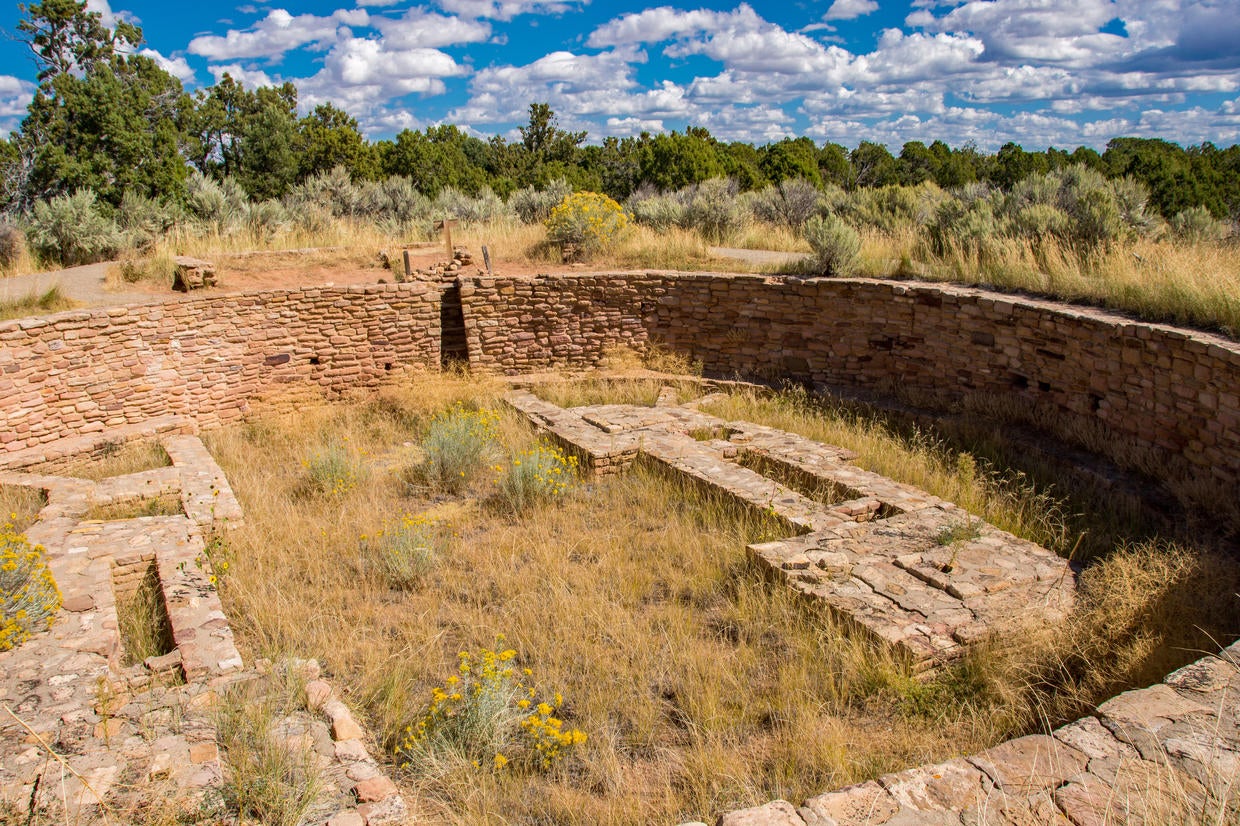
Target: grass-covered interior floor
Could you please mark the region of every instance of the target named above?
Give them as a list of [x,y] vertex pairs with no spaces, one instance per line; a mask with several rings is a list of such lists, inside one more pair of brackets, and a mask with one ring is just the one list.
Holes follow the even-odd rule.
[[[1240,576],[1221,558],[1156,541],[1119,549],[1084,574],[1081,608],[1070,626],[1012,647],[983,650],[928,684],[918,684],[884,652],[850,635],[745,564],[745,544],[779,535],[780,527],[646,468],[604,479],[578,478],[565,464],[543,497],[513,497],[515,470],[541,461],[533,431],[495,401],[504,385],[450,375],[430,377],[350,403],[300,409],[295,416],[265,416],[204,436],[246,510],[246,523],[215,548],[213,559],[230,563],[219,587],[246,657],[316,656],[375,732],[421,822],[633,824],[710,820],[718,812],[780,797],[795,800],[899,768],[960,755],[1067,718],[1164,664],[1166,648],[1202,647],[1201,635],[1240,629]],[[1062,503],[1032,486],[1020,487],[930,442],[903,439],[872,422],[829,421],[831,412],[738,397],[711,411],[805,431],[855,449],[880,437],[893,462],[883,472],[952,499],[1011,531],[1054,542]],[[481,418],[491,447],[464,478],[435,460],[472,437]],[[595,387],[575,396],[593,402],[646,398],[650,389],[618,386],[614,399]],[[536,748],[555,739],[555,754]]]

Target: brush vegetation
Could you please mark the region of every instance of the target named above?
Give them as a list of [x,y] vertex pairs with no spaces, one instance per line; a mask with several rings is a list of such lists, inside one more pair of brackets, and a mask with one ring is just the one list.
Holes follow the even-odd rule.
[[[1074,718],[1115,691],[1157,680],[1240,629],[1239,580],[1235,563],[1184,545],[1145,537],[1099,552],[1081,579],[1080,609],[1065,626],[974,653],[927,683],[916,681],[899,662],[769,582],[745,561],[744,545],[780,536],[784,529],[766,517],[641,465],[624,476],[582,480],[513,513],[492,475],[477,474],[455,489],[410,482],[412,470],[383,461],[456,410],[497,411],[489,429],[494,445],[510,458],[538,449],[534,433],[496,402],[503,385],[451,375],[423,379],[345,405],[301,408],[295,416],[267,415],[204,436],[246,509],[246,522],[229,535],[231,568],[219,589],[246,655],[318,657],[375,732],[420,818],[445,823],[642,823],[710,819],[716,812],[782,797],[793,800],[919,763],[944,759]],[[732,393],[711,411],[796,430],[857,450],[862,464],[949,498],[993,523],[1068,553],[1073,545],[1063,500],[924,436],[908,439],[864,415],[829,416],[803,398]],[[373,563],[365,544],[396,513],[443,526],[446,542],[420,563],[416,579],[400,580]],[[303,455],[346,440],[376,468],[364,484],[342,492],[330,504],[304,494]],[[544,740],[562,747],[547,765],[521,733],[531,714],[554,729]],[[478,739],[448,720],[478,687],[490,705],[476,709]],[[486,663],[490,651],[496,673],[466,681],[460,666]],[[617,385],[621,398],[649,397],[649,387]],[[601,382],[580,396],[608,401]],[[539,700],[524,708],[515,703],[532,689]]]

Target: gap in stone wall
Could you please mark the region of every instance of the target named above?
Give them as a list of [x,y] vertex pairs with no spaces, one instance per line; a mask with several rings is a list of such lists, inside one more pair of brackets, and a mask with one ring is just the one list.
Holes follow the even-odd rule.
[[157,658],[171,653],[176,648],[158,569],[155,553],[120,561],[114,561],[112,569],[112,586],[115,599],[119,633],[122,647],[122,662],[126,667],[139,665],[153,657]]

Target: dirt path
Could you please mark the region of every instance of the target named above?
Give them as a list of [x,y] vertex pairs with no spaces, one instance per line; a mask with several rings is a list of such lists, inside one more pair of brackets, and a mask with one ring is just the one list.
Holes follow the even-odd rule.
[[147,303],[161,300],[157,294],[134,291],[108,290],[104,284],[109,263],[96,263],[62,270],[0,278],[0,300],[11,300],[20,299],[32,294],[39,295],[58,285],[64,295],[81,305],[89,307],[136,303]]
[[707,249],[711,255],[743,261],[756,266],[785,264],[802,261],[810,257],[810,253],[744,249],[712,246]]

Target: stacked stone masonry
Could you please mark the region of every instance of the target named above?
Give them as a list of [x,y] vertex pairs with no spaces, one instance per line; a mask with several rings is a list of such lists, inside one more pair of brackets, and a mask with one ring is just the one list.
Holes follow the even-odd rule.
[[[1047,550],[988,525],[946,501],[848,464],[850,452],[772,428],[708,416],[688,405],[644,407],[609,405],[562,409],[525,390],[512,391],[504,399],[536,425],[584,459],[584,466],[599,474],[617,472],[641,456],[725,496],[781,519],[797,536],[749,547],[750,555],[789,586],[876,639],[890,645],[923,673],[961,655],[968,645],[996,635],[1012,635],[1022,623],[1053,624],[1063,620],[1072,605],[1077,580],[1068,563]],[[793,471],[834,492],[824,503],[744,465],[753,456],[770,468]]]
[[1240,488],[1240,344],[1210,334],[1131,320],[1112,313],[955,286],[869,280],[821,279],[801,281],[752,276],[644,274],[624,277],[584,275],[530,279],[462,278],[462,294],[472,364],[515,374],[564,365],[596,366],[612,347],[660,345],[699,362],[710,375],[792,379],[826,387],[888,395],[897,390],[928,406],[974,403],[990,414],[1017,416],[1065,440],[1079,443],[1120,463],[1178,481],[1192,481],[1232,495]]
[[[64,601],[51,629],[0,655],[0,701],[10,710],[0,722],[0,804],[70,822],[114,822],[115,815],[144,793],[191,811],[219,789],[229,767],[218,743],[216,709],[225,693],[272,679],[270,665],[245,668],[213,583],[205,536],[240,526],[243,514],[222,472],[195,434],[192,420],[164,416],[144,423],[82,435],[0,457],[0,484],[41,490],[46,502],[25,536],[43,549]],[[305,709],[277,720],[270,734],[287,748],[308,750],[325,782],[304,823],[333,826],[400,823],[408,813],[401,795],[366,749],[363,732],[312,661],[294,664],[307,682]],[[171,637],[171,649],[126,666],[117,604],[146,585],[154,588]],[[159,440],[172,465],[96,481],[71,475],[75,464],[141,438]],[[181,514],[109,519],[89,518],[97,509],[167,496],[179,498]]]
[[[222,496],[227,483],[192,435],[198,427],[238,419],[253,401],[302,387],[332,393],[376,385],[408,369],[435,369],[441,362],[444,283],[271,291],[0,322],[0,468],[6,484],[32,484],[50,495],[31,536],[48,547],[66,599],[54,630],[0,657],[0,690],[30,730],[11,720],[0,721],[0,789],[8,800],[30,793],[30,767],[49,764],[43,739],[71,745],[63,797],[89,805],[91,793],[161,778],[200,789],[218,781],[221,769],[209,708],[231,683],[262,676],[242,666],[202,569],[183,563],[200,555],[204,533],[241,516]],[[719,375],[792,380],[881,396],[903,391],[926,408],[963,404],[1027,420],[1047,432],[1159,477],[1213,491],[1223,506],[1240,507],[1240,344],[1207,334],[1135,321],[1110,313],[960,287],[865,280],[786,280],[755,276],[638,274],[521,278],[460,277],[458,285],[466,351],[470,365],[509,373],[597,365],[615,348],[667,347]],[[1044,737],[1023,738],[968,758],[899,773],[792,806],[782,801],[721,817],[726,826],[749,824],[1160,822],[1136,791],[1168,788],[1192,805],[1234,814],[1234,788],[1218,786],[1240,770],[1237,724],[1237,646],[1173,673],[1163,684],[1119,696],[1087,718]],[[917,582],[933,600],[945,595],[981,617],[967,601],[993,593],[993,542],[1008,543],[988,528],[947,562],[924,539],[959,516],[949,505],[890,488],[847,465],[847,455],[794,447],[782,453],[756,429],[707,437],[703,454],[680,443],[661,446],[658,461],[753,495],[754,475],[727,452],[757,451],[792,474],[829,475],[852,497],[826,505],[767,479],[766,503],[802,534],[750,550],[793,586],[820,598],[856,581],[866,585],[834,608],[861,618],[894,576]],[[290,739],[310,744],[339,777],[340,807],[321,821],[341,826],[394,819],[404,806],[374,765],[331,691],[311,680],[322,718],[289,722]],[[154,562],[177,645],[157,661],[120,669],[112,582],[144,572]],[[60,474],[57,464],[130,438],[160,438],[175,467],[96,483]],[[657,424],[615,409],[592,411],[583,450],[599,473],[624,467],[643,448],[623,436]],[[873,620],[866,629],[919,657],[941,658],[974,639],[969,620],[962,618],[909,636]],[[87,506],[176,492],[185,514],[109,525],[82,519]],[[170,715],[182,721],[170,739],[136,742],[134,732]],[[1034,550],[1021,548],[1034,572],[1019,587],[1060,583]],[[169,688],[160,676],[179,669],[188,683]],[[1121,800],[1136,808],[1107,810]]]
[[1101,705],[1094,714],[1057,729],[1049,735],[1032,735],[1008,741],[978,754],[933,765],[921,766],[811,798],[798,807],[782,801],[720,815],[717,826],[1042,826],[1102,826],[1107,823],[1146,826],[1185,822],[1234,823],[1240,820],[1240,791],[1235,788],[1240,772],[1240,642],[1214,656],[1208,656],[1174,672],[1161,684],[1124,693]]
[[0,323],[0,452],[24,450],[64,438],[170,415],[185,415],[204,426],[237,419],[247,410],[250,400],[296,385],[312,385],[333,393],[390,379],[392,369],[439,367],[441,286],[415,284],[274,291],[69,313]]

